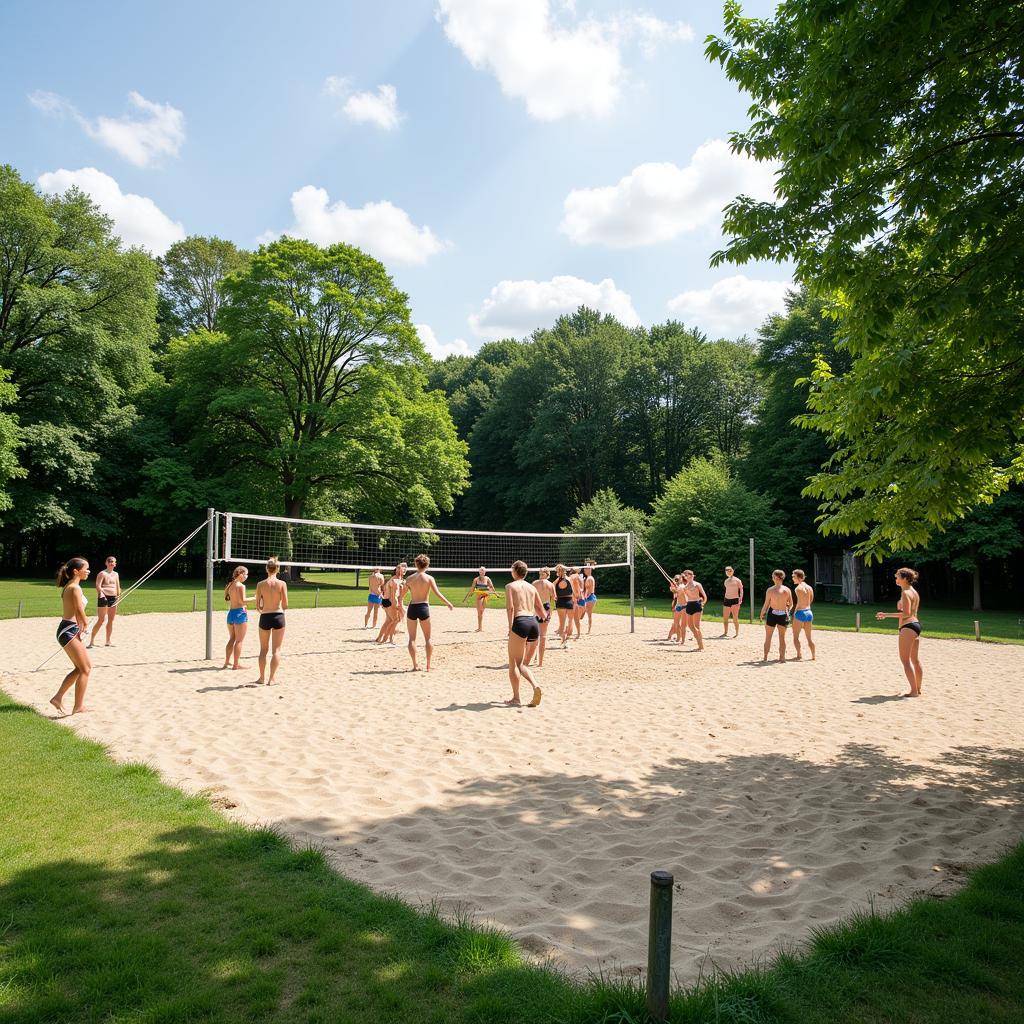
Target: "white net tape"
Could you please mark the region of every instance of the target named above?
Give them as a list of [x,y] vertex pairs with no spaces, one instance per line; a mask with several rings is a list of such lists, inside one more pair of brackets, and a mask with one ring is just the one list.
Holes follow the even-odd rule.
[[403,561],[411,564],[415,556],[423,552],[430,557],[432,572],[475,572],[479,566],[502,570],[520,558],[532,569],[554,565],[581,566],[590,559],[600,568],[630,565],[630,539],[628,534],[555,534],[455,531],[289,519],[238,513],[221,513],[220,557],[226,562],[261,563],[271,556],[277,556],[282,565],[320,569],[367,569],[392,567]]

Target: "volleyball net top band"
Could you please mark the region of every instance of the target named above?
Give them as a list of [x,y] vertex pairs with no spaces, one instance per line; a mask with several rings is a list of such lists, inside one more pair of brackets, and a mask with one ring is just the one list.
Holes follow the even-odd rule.
[[219,512],[214,555],[215,561],[260,564],[275,555],[283,566],[330,570],[367,570],[392,567],[404,561],[411,566],[415,557],[422,553],[430,556],[432,572],[475,573],[481,565],[498,570],[509,568],[515,560],[522,560],[533,570],[558,565],[581,566],[589,562],[596,568],[631,567],[633,555],[630,534],[521,533],[449,530],[294,519],[243,513]]

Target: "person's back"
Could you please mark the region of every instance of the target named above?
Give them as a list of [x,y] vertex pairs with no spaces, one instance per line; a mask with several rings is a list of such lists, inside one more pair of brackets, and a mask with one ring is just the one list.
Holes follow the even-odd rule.
[[257,607],[263,613],[273,613],[287,609],[287,584],[276,575],[259,582],[256,589]]
[[405,582],[409,595],[409,604],[429,603],[429,595],[435,583],[434,578],[426,572],[416,571],[406,578]]

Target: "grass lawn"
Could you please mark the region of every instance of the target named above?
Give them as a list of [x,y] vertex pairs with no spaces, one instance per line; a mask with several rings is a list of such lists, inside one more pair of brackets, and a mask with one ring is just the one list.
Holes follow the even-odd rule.
[[[1024,643],[1024,611],[977,611],[926,604],[922,615],[926,636],[974,638],[974,619],[980,620],[983,640]],[[306,583],[290,585],[290,604],[298,608],[314,607],[364,606],[366,573],[357,588],[355,572],[305,572]],[[205,608],[204,582],[193,580],[151,580],[127,600],[122,612],[186,611]],[[59,616],[56,585],[47,580],[1,579],[0,584],[0,619],[23,616]],[[855,630],[857,612],[861,613],[861,631],[895,633],[895,622],[876,623],[874,615],[877,610],[894,611],[895,604],[852,605],[819,603],[814,608],[817,628]],[[439,586],[456,605],[464,601],[472,576],[438,574]],[[636,603],[636,615],[670,619],[668,599],[640,597]],[[598,609],[604,613],[629,615],[628,597],[599,593]],[[488,603],[491,608],[504,608],[501,590],[509,576],[492,573],[492,577],[500,595]],[[720,619],[721,603],[712,599],[706,619],[712,632]],[[95,612],[94,590],[91,583],[87,589],[91,602],[90,614]],[[224,607],[218,585],[215,590],[215,609]],[[749,609],[745,606],[743,621],[749,621]],[[133,582],[125,578],[122,585],[126,588]]]
[[[248,829],[225,820],[206,801],[165,786],[145,765],[116,765],[95,745],[0,696],[0,1020],[5,1024],[103,1022],[122,1024],[261,1021],[290,1022],[638,1022],[644,1020],[639,990],[592,981],[578,985],[522,962],[511,942],[494,932],[450,923],[359,887],[331,871],[318,850],[292,848],[271,829]],[[1024,1018],[1024,845],[974,874],[966,890],[947,900],[924,899],[887,918],[868,914],[818,935],[803,955],[783,957],[770,967],[674,994],[670,1019],[681,1024],[843,1024],[908,1021],[917,1024],[1008,1024]]]

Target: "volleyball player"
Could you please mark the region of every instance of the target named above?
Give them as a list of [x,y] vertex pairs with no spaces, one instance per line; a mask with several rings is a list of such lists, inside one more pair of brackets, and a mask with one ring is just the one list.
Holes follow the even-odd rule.
[[922,694],[923,678],[923,670],[919,657],[920,640],[922,627],[918,617],[920,605],[920,596],[913,585],[920,575],[911,568],[904,567],[897,570],[895,579],[902,592],[895,613],[877,612],[876,619],[880,621],[887,618],[895,618],[899,619],[898,632],[898,647],[900,659],[911,691],[904,696],[918,697]]
[[816,649],[813,637],[813,612],[811,606],[814,600],[814,592],[812,587],[805,582],[805,573],[801,568],[792,571],[792,579],[795,585],[794,590],[796,601],[796,606],[793,616],[793,639],[796,650],[796,660],[802,660],[801,639],[801,634],[804,634],[811,654],[811,661],[816,660]]
[[485,567],[481,566],[478,571],[478,576],[473,580],[467,598],[471,592],[475,597],[476,610],[478,624],[476,632],[483,632],[483,618],[488,600],[495,595],[495,590],[492,582],[486,571]]
[[586,615],[587,621],[587,633],[590,634],[592,627],[592,617],[597,600],[596,591],[596,578],[593,574],[593,563],[589,561],[583,568],[583,598],[584,602],[583,611]]
[[116,568],[117,560],[115,556],[108,556],[105,561],[105,568],[98,573],[95,582],[97,594],[97,616],[88,647],[93,647],[101,626],[106,622],[106,631],[105,646],[112,646],[111,641],[112,628],[117,611],[117,605],[121,595],[121,587],[119,575]]
[[410,600],[407,611],[408,643],[407,647],[412,663],[412,670],[417,672],[418,668],[415,644],[418,626],[422,628],[426,655],[426,671],[430,672],[432,652],[429,596],[432,592],[452,611],[454,606],[440,591],[433,576],[427,573],[430,563],[429,557],[425,554],[418,554],[414,560],[416,571],[405,581]]
[[702,652],[704,649],[701,625],[703,606],[708,601],[707,595],[702,585],[696,580],[693,570],[685,570],[681,587],[677,593],[678,598],[677,605],[681,603],[684,607],[681,615],[682,637],[680,643],[684,643],[687,627],[691,630],[697,643],[697,649]]
[[224,599],[229,602],[229,609],[227,613],[227,625],[229,637],[225,650],[225,661],[222,667],[224,669],[231,667],[235,670],[240,669],[240,661],[243,641],[247,632],[248,617],[246,605],[252,599],[246,596],[245,582],[248,576],[248,568],[240,565],[235,568],[231,578],[224,590]]
[[83,640],[88,631],[86,615],[87,599],[81,588],[81,583],[87,579],[90,569],[88,562],[84,558],[76,557],[67,561],[58,572],[56,582],[61,589],[62,605],[62,617],[57,627],[56,636],[57,641],[72,662],[73,668],[64,678],[57,692],[49,701],[59,714],[65,714],[63,699],[67,692],[74,686],[75,693],[72,714],[87,712],[91,709],[83,705],[92,667],[91,660]]
[[537,685],[527,662],[527,650],[529,645],[538,643],[540,633],[540,620],[545,616],[543,604],[538,590],[523,579],[528,571],[525,562],[518,560],[511,566],[513,580],[505,587],[507,617],[509,627],[508,642],[508,668],[513,697],[505,702],[507,706],[520,707],[520,678],[529,682],[533,690],[532,700],[528,706],[535,707],[541,703],[542,691]]
[[566,567],[560,563],[556,567],[556,577],[553,585],[555,592],[555,606],[558,617],[558,634],[563,647],[567,646],[568,638],[571,631],[571,623],[566,622],[568,618],[574,611],[573,588],[570,580],[566,575]]
[[744,594],[743,581],[737,577],[732,566],[725,566],[725,572],[723,606],[723,630],[722,637],[729,637],[729,620],[734,623],[735,634],[738,638],[739,630],[739,616]]
[[535,645],[528,645],[526,664],[529,665],[535,648],[538,656],[538,667],[542,668],[546,646],[546,641],[551,619],[551,603],[557,599],[557,592],[550,579],[550,568],[544,567],[539,570],[537,580],[532,583],[540,596],[545,614],[540,623],[540,635],[539,642]]
[[[260,650],[258,658],[259,672],[258,684],[274,685],[281,656],[280,652],[285,635],[285,613],[288,607],[288,592],[287,583],[279,578],[280,563],[275,555],[266,562],[267,578],[259,582],[256,588],[256,605],[260,614],[258,623],[260,643]],[[270,652],[270,674],[266,676],[268,648]]]
[[765,598],[759,617],[765,620],[765,634],[763,660],[768,660],[773,632],[778,630],[779,646],[779,662],[785,662],[786,638],[785,631],[789,623],[789,613],[793,603],[792,591],[784,585],[785,573],[780,569],[773,571],[773,585],[766,590]]
[[380,567],[374,567],[368,580],[367,608],[364,620],[364,629],[376,627],[378,616],[382,603],[381,590],[385,581]]

